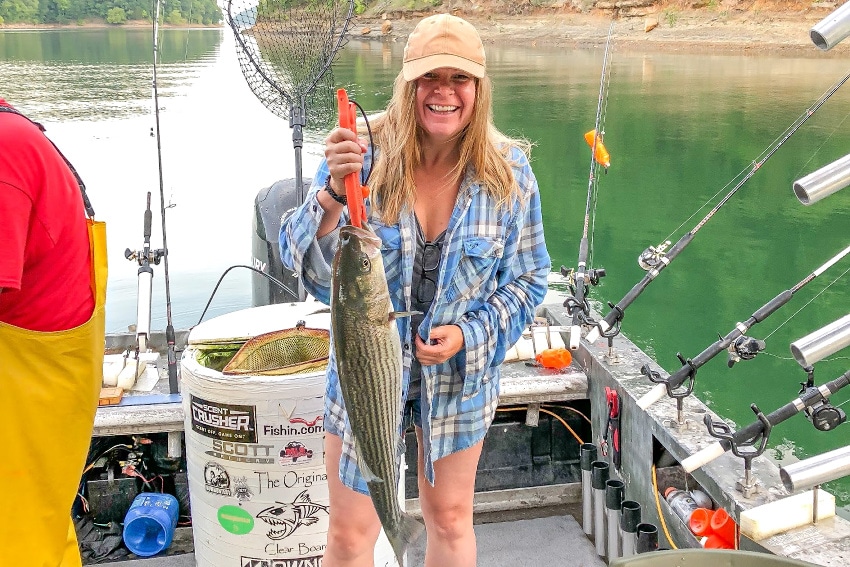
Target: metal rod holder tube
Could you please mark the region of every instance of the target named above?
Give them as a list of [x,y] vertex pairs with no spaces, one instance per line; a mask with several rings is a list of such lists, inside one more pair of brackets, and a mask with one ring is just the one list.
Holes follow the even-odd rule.
[[813,27],[810,31],[810,36],[814,44],[820,49],[825,51],[830,49],[836,45],[850,34],[850,3],[845,2],[842,6],[835,10]]
[[850,445],[829,452],[814,456],[780,468],[780,476],[784,485],[789,492],[808,489],[826,482],[850,475]]
[[648,523],[642,523],[637,526],[635,549],[637,554],[656,551],[658,548],[658,529],[654,524]]
[[150,336],[152,301],[152,287],[153,271],[149,267],[147,270],[140,270],[138,274],[137,301],[136,333],[140,350],[144,352],[148,347],[147,343]]
[[582,524],[584,533],[588,536],[592,536],[593,532],[593,509],[591,479],[591,473],[592,463],[597,459],[597,449],[595,445],[591,443],[584,443],[580,447],[581,482],[582,484]]
[[637,527],[641,522],[641,505],[638,501],[624,500],[621,507],[620,525],[621,549],[621,553],[622,557],[627,557],[635,554],[635,535],[637,531]]
[[817,170],[794,182],[792,186],[794,192],[799,201],[805,205],[810,205],[850,185],[850,154],[847,155]]
[[609,478],[609,473],[610,465],[605,461],[596,461],[592,463],[592,473],[591,477],[593,497],[594,541],[597,553],[600,557],[604,557],[606,553],[605,512],[605,485]]
[[850,345],[850,313],[840,319],[793,342],[790,346],[792,354],[799,364],[804,368],[811,366],[826,357]]
[[620,539],[618,526],[621,507],[624,497],[624,484],[621,480],[611,479],[606,482],[605,500],[606,510],[607,555],[609,562],[620,557]]

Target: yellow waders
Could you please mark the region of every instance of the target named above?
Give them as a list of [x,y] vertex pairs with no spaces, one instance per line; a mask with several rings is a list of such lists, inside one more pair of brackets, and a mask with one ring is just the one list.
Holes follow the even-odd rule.
[[0,468],[0,565],[12,567],[74,567],[82,565],[70,513],[89,447],[102,379],[105,330],[104,308],[107,276],[106,235],[104,223],[88,220],[93,273],[92,284],[96,304],[91,318],[85,324],[69,330],[54,332],[35,332],[0,322]]

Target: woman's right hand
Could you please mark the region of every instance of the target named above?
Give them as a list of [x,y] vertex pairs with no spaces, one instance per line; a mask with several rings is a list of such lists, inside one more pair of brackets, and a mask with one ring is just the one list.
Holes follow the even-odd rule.
[[349,129],[337,127],[331,131],[325,140],[326,145],[325,155],[332,180],[334,190],[337,190],[337,182],[342,190],[344,187],[343,180],[346,175],[352,173],[359,174],[363,166],[363,156],[367,149],[366,143]]
[[[345,195],[345,189],[344,176],[350,173],[359,174],[363,166],[363,155],[366,151],[367,147],[365,142],[359,139],[355,133],[348,129],[338,127],[331,131],[325,140],[326,145],[325,155],[330,175],[330,185],[336,195]],[[319,204],[325,211],[317,232],[318,239],[334,230],[337,225],[344,206],[334,200],[326,191],[319,191],[317,196]]]

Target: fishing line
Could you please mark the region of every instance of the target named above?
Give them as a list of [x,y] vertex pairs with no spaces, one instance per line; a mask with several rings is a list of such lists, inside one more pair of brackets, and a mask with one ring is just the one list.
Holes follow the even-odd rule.
[[850,111],[842,120],[822,142],[817,149],[813,152],[809,158],[803,165],[798,172],[799,173],[793,177],[797,179],[802,175],[803,171],[807,170],[809,164],[820,151],[831,139],[835,134],[835,133],[844,123],[850,115]]
[[768,339],[792,319],[801,311],[826,291],[834,284],[845,276],[850,270],[848,267],[846,270],[829,283],[819,292],[786,319],[764,338],[765,342]]

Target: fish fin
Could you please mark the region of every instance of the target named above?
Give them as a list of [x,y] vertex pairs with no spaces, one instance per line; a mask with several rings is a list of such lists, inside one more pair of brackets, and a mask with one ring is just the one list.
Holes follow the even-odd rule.
[[402,512],[397,532],[392,534],[388,533],[386,534],[397,558],[399,566],[405,565],[404,558],[406,552],[409,545],[417,540],[420,535],[425,531],[425,525],[408,513]]
[[398,318],[406,317],[410,317],[414,315],[422,315],[423,312],[413,310],[415,311],[409,311],[391,312],[389,315],[389,321],[393,321]]
[[355,441],[354,446],[354,451],[356,455],[357,459],[357,464],[364,479],[368,483],[377,482],[382,483],[383,479],[374,474],[366,463],[361,454]]
[[374,474],[369,467],[361,457],[358,453],[358,464],[361,473],[367,483],[384,483],[383,479]]

